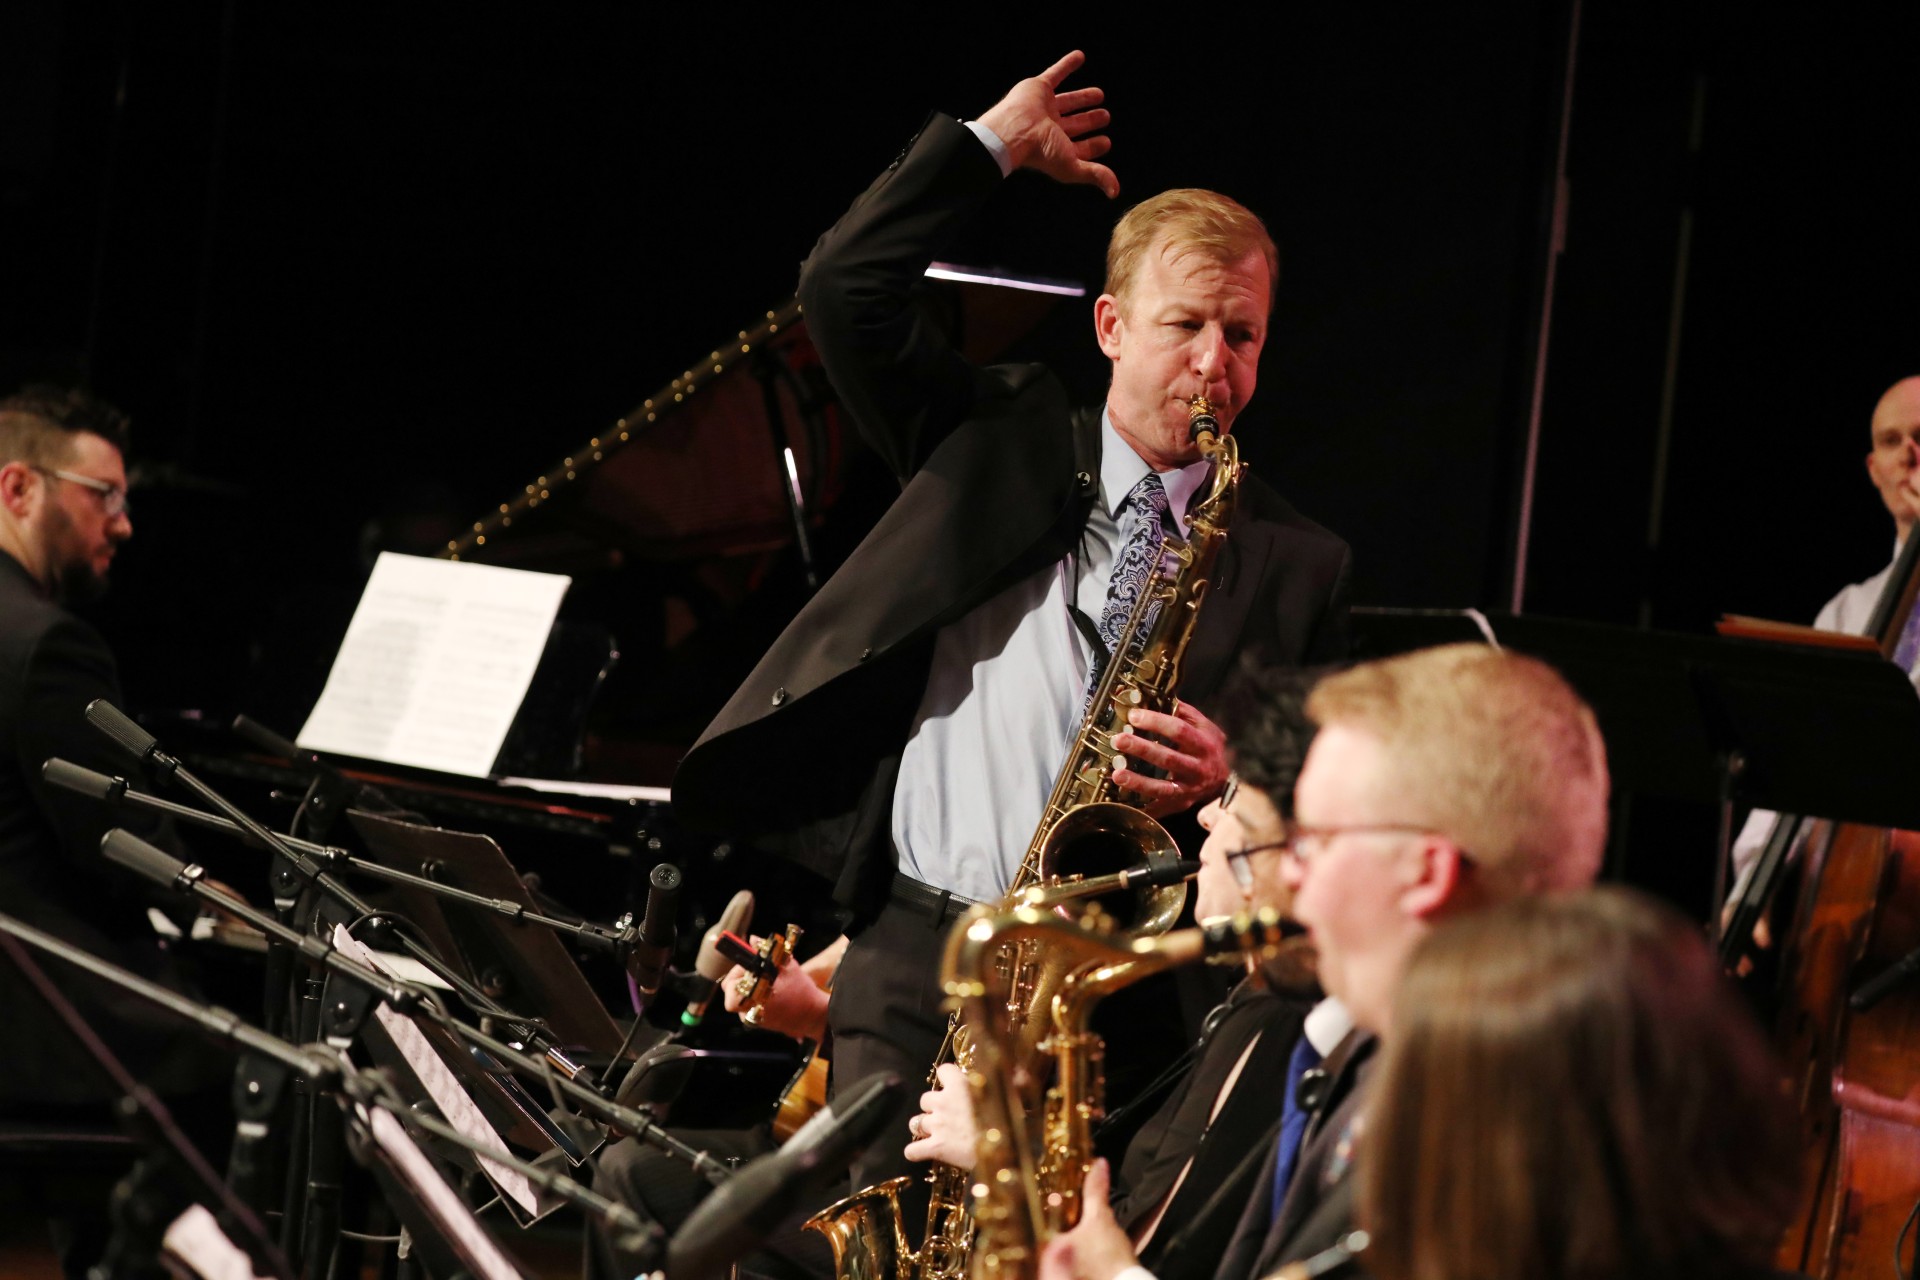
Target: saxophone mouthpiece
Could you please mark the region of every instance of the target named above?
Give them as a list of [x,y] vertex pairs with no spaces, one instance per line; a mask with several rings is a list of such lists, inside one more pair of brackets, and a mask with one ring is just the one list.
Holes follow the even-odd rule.
[[1220,429],[1211,402],[1205,394],[1198,394],[1191,399],[1189,405],[1189,423],[1190,441],[1201,444],[1203,436],[1219,437]]

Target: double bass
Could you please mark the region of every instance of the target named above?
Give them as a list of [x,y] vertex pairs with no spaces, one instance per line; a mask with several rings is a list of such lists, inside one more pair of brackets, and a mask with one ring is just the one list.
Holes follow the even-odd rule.
[[[1721,959],[1732,970],[1777,889],[1787,888],[1792,913],[1781,930],[1774,1040],[1785,1058],[1800,1118],[1803,1195],[1776,1257],[1776,1265],[1821,1280],[1862,1280],[1915,1275],[1920,1218],[1920,833],[1782,814],[1737,897],[1721,937]],[[1888,659],[1896,652],[1920,590],[1920,538],[1907,538],[1867,629]]]

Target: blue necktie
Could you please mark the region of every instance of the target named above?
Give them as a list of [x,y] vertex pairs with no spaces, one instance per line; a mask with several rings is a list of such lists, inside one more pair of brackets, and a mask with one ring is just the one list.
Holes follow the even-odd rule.
[[[1119,511],[1119,551],[1116,555],[1098,628],[1099,635],[1111,660],[1125,660],[1115,649],[1154,567],[1159,563],[1167,533],[1170,503],[1159,475],[1150,471],[1126,496]],[[1097,657],[1090,670],[1087,694],[1090,698],[1104,665]]]
[[1322,1056],[1304,1035],[1296,1043],[1289,1058],[1282,1118],[1279,1135],[1271,1209],[1271,1221],[1277,1221],[1295,1166],[1310,1112],[1300,1106],[1298,1094],[1302,1078],[1322,1061]]

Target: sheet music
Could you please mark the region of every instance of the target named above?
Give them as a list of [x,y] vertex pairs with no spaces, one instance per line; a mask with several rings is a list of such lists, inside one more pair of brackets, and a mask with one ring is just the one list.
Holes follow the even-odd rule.
[[[456,1075],[406,1014],[399,1014],[383,1003],[374,1005],[375,1017],[414,1071],[446,1122],[477,1144],[505,1156],[510,1155],[500,1137]],[[536,1190],[525,1175],[478,1152],[476,1158],[485,1174],[503,1194],[512,1198],[531,1217],[539,1217],[542,1209]],[[383,959],[336,924],[332,939],[336,950],[359,963],[385,971]]]
[[369,579],[318,702],[296,741],[302,748],[477,777],[488,774],[531,682],[570,579],[564,576],[382,553]]

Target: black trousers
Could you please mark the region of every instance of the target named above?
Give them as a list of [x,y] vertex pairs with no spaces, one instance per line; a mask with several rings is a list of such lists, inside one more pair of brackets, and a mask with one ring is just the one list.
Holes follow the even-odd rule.
[[[831,1032],[831,1091],[838,1097],[881,1072],[895,1072],[907,1087],[896,1115],[851,1170],[850,1188],[860,1188],[907,1173],[915,1177],[911,1204],[924,1208],[923,1184],[928,1165],[909,1163],[901,1152],[912,1139],[907,1126],[919,1104],[947,1028],[939,980],[940,961],[948,932],[967,904],[957,900],[943,908],[894,897],[867,928],[851,939],[836,975],[827,1018]],[[908,1233],[917,1239],[922,1222],[909,1212]]]

